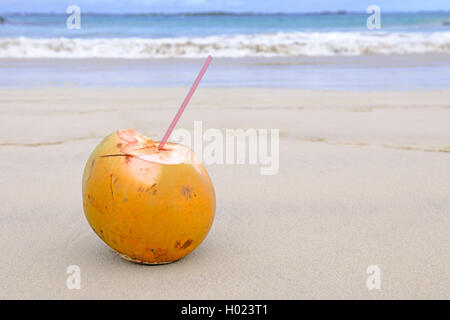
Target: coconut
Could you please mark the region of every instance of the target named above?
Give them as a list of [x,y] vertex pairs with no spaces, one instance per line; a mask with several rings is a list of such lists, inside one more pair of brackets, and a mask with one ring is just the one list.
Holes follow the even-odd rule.
[[95,149],[88,160],[84,171],[82,185],[83,205],[86,218],[94,231],[105,243],[127,260],[145,264],[160,264],[173,262],[192,252],[205,238],[213,222],[216,204],[214,187],[206,170],[190,149],[180,144],[165,143],[163,148],[159,149],[159,142],[146,137],[134,130],[118,130],[104,139]]

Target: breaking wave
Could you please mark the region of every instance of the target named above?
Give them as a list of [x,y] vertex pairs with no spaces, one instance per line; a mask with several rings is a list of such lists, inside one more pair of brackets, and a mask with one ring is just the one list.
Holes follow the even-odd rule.
[[306,32],[270,33],[251,35],[224,35],[204,37],[185,37],[152,39],[142,38],[29,38],[25,37],[9,38],[0,38],[0,58],[124,58],[131,59],[154,58],[183,57],[189,58],[204,57],[207,53],[217,57],[260,57],[360,55],[423,53],[450,53],[450,31],[429,33],[371,32]]

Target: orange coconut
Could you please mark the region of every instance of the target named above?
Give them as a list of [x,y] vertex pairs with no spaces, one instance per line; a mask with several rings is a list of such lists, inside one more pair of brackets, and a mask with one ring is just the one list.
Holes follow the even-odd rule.
[[89,224],[101,239],[124,258],[135,262],[149,264],[159,264],[173,262],[192,252],[205,238],[213,222],[215,210],[215,192],[208,173],[189,148],[178,144],[166,143],[163,150],[158,150],[158,143],[141,135],[134,129],[117,131],[104,139],[95,149],[88,160],[84,171],[82,188],[84,211]]

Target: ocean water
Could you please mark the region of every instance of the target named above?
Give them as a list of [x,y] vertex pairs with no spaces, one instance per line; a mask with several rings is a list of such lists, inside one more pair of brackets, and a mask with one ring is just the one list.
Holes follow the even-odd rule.
[[121,58],[134,59],[180,57],[192,58],[203,57],[210,54],[216,57],[284,57],[307,56],[364,55],[418,53],[450,53],[450,12],[424,12],[422,13],[381,13],[381,30],[367,30],[366,23],[369,13],[315,14],[274,14],[270,15],[242,14],[113,15],[91,14],[81,14],[81,30],[71,30],[66,27],[67,15],[21,14],[3,15],[3,22],[0,26],[0,58]]
[[317,14],[231,14],[121,15],[81,14],[81,30],[70,30],[65,26],[68,15],[22,14],[3,15],[0,24],[0,87],[65,86],[190,86],[207,54],[215,58],[201,86],[235,86],[290,87],[309,89],[382,90],[449,89],[450,85],[450,12],[423,13],[381,13],[381,30],[368,30],[365,23],[369,15],[364,13]]

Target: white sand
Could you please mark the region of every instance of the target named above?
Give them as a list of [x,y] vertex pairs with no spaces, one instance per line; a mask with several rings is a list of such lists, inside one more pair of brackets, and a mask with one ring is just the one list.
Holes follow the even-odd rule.
[[[101,138],[117,129],[132,127],[156,138],[162,135],[188,89],[123,89],[54,88],[50,89],[0,89],[0,198],[2,205],[0,212],[0,298],[199,298],[253,298],[257,299],[302,298],[369,298],[450,298],[450,91],[384,92],[360,92],[304,91],[289,89],[200,89],[196,94],[178,126],[191,129],[194,120],[203,120],[204,128],[280,128],[280,173],[273,176],[260,176],[258,166],[212,165],[207,167],[216,187],[217,199],[216,219],[208,237],[198,249],[181,261],[163,266],[141,266],[123,260],[110,250],[93,232],[84,218],[81,199],[81,178],[85,161]],[[81,290],[69,290],[66,286],[66,267],[79,264],[81,271]],[[378,265],[381,269],[381,290],[368,290],[366,285],[368,265]]]

